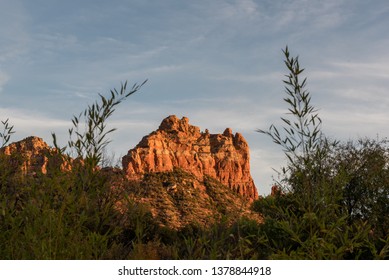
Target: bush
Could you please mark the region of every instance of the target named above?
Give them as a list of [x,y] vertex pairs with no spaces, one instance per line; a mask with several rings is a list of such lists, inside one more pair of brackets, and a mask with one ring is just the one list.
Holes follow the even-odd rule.
[[[126,88],[126,82],[119,92],[115,90],[111,91],[111,97],[107,99],[100,94],[100,101],[90,106],[78,117],[74,117],[72,121],[74,126],[69,132],[70,139],[67,146],[72,150],[65,154],[66,148],[61,148],[57,145],[55,133],[53,137],[55,149],[49,160],[60,160],[71,166],[70,170],[64,171],[59,166],[51,166],[47,175],[41,174],[34,176],[27,176],[18,170],[9,165],[11,158],[1,154],[0,163],[0,200],[0,258],[5,259],[93,259],[118,258],[121,251],[118,244],[123,231],[119,214],[115,207],[116,200],[110,186],[109,177],[97,167],[102,158],[103,149],[109,142],[107,135],[113,131],[106,129],[106,121],[114,111],[116,106],[126,98],[137,91],[141,87],[136,85],[127,93]],[[0,135],[3,139],[3,147],[8,141],[13,128],[6,120],[4,132]],[[80,120],[84,117],[85,121],[84,132],[79,128]],[[70,155],[76,155],[77,161],[71,159]]]
[[331,259],[388,258],[388,222],[387,218],[388,208],[388,152],[386,141],[360,140],[357,145],[351,142],[342,145],[339,141],[331,141],[321,133],[321,122],[316,109],[312,106],[310,93],[305,90],[306,78],[300,83],[299,75],[305,70],[300,68],[298,57],[291,58],[287,47],[284,51],[286,66],[290,72],[285,82],[287,97],[283,99],[289,106],[288,110],[293,119],[281,118],[285,126],[281,130],[272,125],[267,131],[257,130],[271,137],[274,142],[282,147],[288,160],[281,173],[282,179],[278,184],[282,191],[275,195],[258,200],[253,207],[263,215],[265,221],[262,228],[270,258],[313,259]]

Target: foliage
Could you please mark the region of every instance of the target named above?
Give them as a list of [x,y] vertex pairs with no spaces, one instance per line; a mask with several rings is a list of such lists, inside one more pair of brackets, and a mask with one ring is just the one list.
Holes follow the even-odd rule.
[[[23,160],[2,154],[0,160],[0,202],[0,258],[5,259],[90,259],[113,258],[122,250],[118,246],[123,229],[120,225],[121,217],[115,207],[119,193],[112,192],[110,182],[111,177],[97,167],[102,155],[103,149],[109,142],[105,136],[114,130],[106,130],[106,121],[113,113],[117,105],[141,87],[135,85],[130,91],[126,93],[126,82],[119,92],[115,90],[111,91],[111,97],[107,99],[100,94],[101,102],[97,102],[85,110],[82,116],[86,119],[84,133],[79,130],[79,117],[74,117],[72,121],[75,129],[69,129],[70,139],[68,144],[76,153],[79,158],[75,161],[70,158],[70,154],[64,154],[65,148],[59,148],[56,142],[56,137],[53,133],[54,144],[56,148],[52,153],[46,155],[49,162],[57,162],[58,164],[48,165],[47,174],[38,173],[34,176],[28,176],[20,170],[13,167],[10,162],[23,162]],[[76,140],[72,140],[73,132],[76,136]],[[13,130],[8,127],[8,133]]]
[[[84,159],[85,163],[90,165],[92,167],[96,167],[102,160],[104,148],[111,142],[107,138],[108,134],[109,134],[116,130],[115,128],[108,130],[106,124],[108,118],[112,115],[119,104],[131,95],[138,91],[147,81],[146,79],[142,84],[139,85],[135,84],[127,93],[127,82],[121,85],[120,92],[115,89],[110,91],[111,95],[108,99],[99,93],[100,101],[88,106],[84,111],[77,116],[73,116],[72,121],[73,127],[69,129],[69,135],[68,148],[72,149],[73,156]],[[54,147],[59,148],[56,140],[56,136],[53,132]],[[82,131],[80,122],[84,117],[84,128]],[[58,150],[63,150],[62,148]]]
[[304,157],[309,157],[310,153],[318,148],[321,142],[322,137],[321,130],[321,125],[322,121],[318,115],[317,110],[310,104],[311,98],[310,93],[305,89],[307,82],[307,77],[300,82],[300,76],[304,69],[300,68],[298,57],[294,58],[290,56],[288,46],[283,51],[285,58],[284,62],[289,72],[287,79],[283,81],[285,85],[285,91],[287,95],[283,100],[290,106],[287,113],[292,115],[292,119],[281,117],[282,122],[286,125],[280,133],[276,126],[272,124],[267,131],[259,129],[256,131],[266,134],[271,137],[274,143],[281,145],[289,161],[293,164],[295,160],[301,159],[301,154]]
[[274,195],[258,200],[254,205],[254,209],[263,214],[265,222],[262,227],[269,258],[282,259],[353,259],[388,258],[388,222],[387,224],[389,182],[387,181],[388,151],[384,143],[370,140],[360,140],[357,145],[352,143],[342,144],[338,141],[331,141],[321,133],[321,121],[316,110],[311,104],[310,94],[305,90],[306,78],[300,83],[299,76],[302,72],[297,58],[291,58],[287,47],[283,52],[286,58],[285,63],[290,73],[285,83],[287,97],[283,99],[289,106],[288,111],[295,120],[281,118],[284,124],[282,136],[273,124],[267,131],[261,130],[257,131],[271,137],[274,142],[282,147],[288,160],[287,166],[282,169],[282,180],[276,184],[281,191]]
[[360,220],[368,221],[375,235],[384,238],[389,236],[389,218],[387,214],[389,210],[389,142],[385,140],[360,139],[356,142],[350,141],[337,147],[333,166],[337,172],[337,176],[343,175],[344,183],[342,188],[343,194],[342,206],[350,224]]
[[10,120],[8,119],[4,120],[6,121],[1,121],[1,122],[3,126],[4,127],[2,132],[0,134],[0,138],[2,139],[2,143],[0,148],[2,148],[5,146],[6,146],[10,139],[10,136],[15,132],[13,129],[13,124],[11,127],[8,121]]

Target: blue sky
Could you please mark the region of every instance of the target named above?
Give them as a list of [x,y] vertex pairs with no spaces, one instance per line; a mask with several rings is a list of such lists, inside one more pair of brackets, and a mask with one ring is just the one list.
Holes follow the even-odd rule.
[[214,133],[222,133],[226,127],[243,134],[250,144],[252,174],[261,195],[268,193],[275,173],[272,168],[278,169],[286,163],[282,152],[269,138],[256,132],[257,128],[266,129],[271,123],[280,124],[279,117],[286,113],[282,80],[287,72],[283,64],[282,49],[288,44],[292,55],[300,55],[300,63],[305,69],[312,100],[323,120],[323,130],[326,135],[342,140],[355,139],[359,137],[388,137],[389,109],[389,3],[385,0],[329,0],[325,1],[305,0],[190,0],[110,0],[66,0],[0,0],[0,120],[9,118],[16,131],[13,140],[19,140],[30,135],[38,135],[52,145],[51,132],[55,132],[65,145],[72,117],[94,101],[98,93],[104,94],[124,81],[134,84],[149,79],[141,91],[123,103],[111,120],[110,125],[119,129],[112,136],[110,151],[118,157],[137,144],[142,137],[158,127],[162,119],[168,115],[187,116],[193,124]]

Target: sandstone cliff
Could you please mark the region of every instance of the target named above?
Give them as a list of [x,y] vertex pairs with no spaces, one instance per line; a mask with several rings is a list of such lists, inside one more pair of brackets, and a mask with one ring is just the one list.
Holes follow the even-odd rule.
[[19,168],[25,173],[31,173],[40,172],[44,174],[47,174],[48,156],[50,150],[49,146],[39,137],[31,136],[20,141],[12,143],[5,147],[0,149],[0,153],[10,157],[10,164],[15,168]]
[[138,145],[133,149],[129,150],[128,154],[122,158],[123,169],[128,179],[133,180],[138,180],[142,178],[144,174],[156,172],[166,172],[178,167],[196,176],[199,180],[203,180],[204,175],[209,176],[219,181],[237,193],[251,201],[257,198],[258,194],[252,178],[250,174],[249,149],[247,142],[240,133],[233,134],[231,129],[227,128],[223,134],[210,134],[207,130],[201,133],[199,128],[189,124],[188,118],[184,117],[180,119],[173,115],[163,120],[158,130],[155,131],[144,137]]
[[23,174],[30,175],[35,175],[39,173],[46,174],[51,167],[56,168],[62,171],[71,170],[69,163],[61,158],[56,151],[52,148],[41,138],[35,136],[31,136],[21,140],[10,144],[0,149],[0,155],[8,156],[9,167],[15,170],[20,170]]

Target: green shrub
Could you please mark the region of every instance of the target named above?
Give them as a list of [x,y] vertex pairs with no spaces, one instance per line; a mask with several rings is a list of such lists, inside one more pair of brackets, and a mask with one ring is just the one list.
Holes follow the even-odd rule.
[[272,125],[267,131],[257,130],[271,137],[274,142],[282,147],[287,159],[287,165],[282,170],[282,180],[277,183],[282,190],[277,195],[258,200],[254,205],[254,209],[263,214],[264,220],[262,227],[269,258],[284,259],[331,259],[388,258],[388,223],[387,218],[388,208],[388,151],[384,141],[360,140],[357,145],[351,142],[342,145],[339,141],[331,141],[321,133],[321,122],[316,109],[312,106],[310,93],[305,90],[306,78],[300,81],[299,77],[303,71],[300,67],[298,57],[291,58],[287,47],[284,51],[285,63],[289,71],[288,79],[284,81],[287,97],[283,99],[289,105],[288,112],[293,118],[281,118],[285,126],[281,130]]
[[[48,174],[36,174],[36,176],[28,176],[8,164],[12,160],[9,156],[1,155],[0,162],[0,174],[1,183],[0,194],[1,203],[0,208],[0,259],[87,259],[120,258],[121,248],[120,244],[123,230],[121,223],[121,217],[115,207],[116,198],[111,189],[109,178],[98,166],[102,158],[103,149],[109,142],[107,135],[113,131],[106,129],[106,121],[112,115],[116,106],[126,98],[137,91],[144,83],[139,86],[135,85],[128,93],[126,89],[126,82],[119,92],[115,90],[111,91],[111,97],[107,99],[100,94],[101,101],[90,106],[78,117],[74,117],[72,121],[74,127],[69,130],[68,148],[72,150],[66,153],[66,148],[61,148],[57,145],[55,133],[52,134],[55,148],[53,154],[49,155],[49,161],[60,161],[72,167],[69,171],[61,170],[61,164],[49,166]],[[3,146],[8,142],[9,136],[13,131],[6,120],[4,132],[0,135],[3,139]],[[85,118],[85,131],[81,130],[79,126],[81,117]],[[73,161],[70,155],[75,155],[78,159]]]

